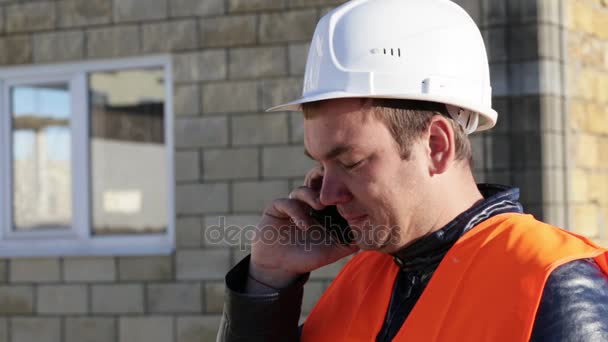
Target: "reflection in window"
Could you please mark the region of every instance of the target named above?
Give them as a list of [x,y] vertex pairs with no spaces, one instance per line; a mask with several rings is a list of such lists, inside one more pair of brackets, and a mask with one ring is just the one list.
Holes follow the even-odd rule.
[[105,72],[96,72],[89,74],[89,94],[91,106],[91,157],[93,220],[93,234],[104,234],[165,233],[168,223],[166,183],[167,179],[167,163],[164,130],[164,75],[162,67],[152,69],[139,69]]
[[18,86],[10,88],[10,97],[12,124],[12,133],[13,201],[13,225],[15,230],[66,229],[71,223],[71,138],[69,125],[70,121],[70,97],[68,84],[55,84]]

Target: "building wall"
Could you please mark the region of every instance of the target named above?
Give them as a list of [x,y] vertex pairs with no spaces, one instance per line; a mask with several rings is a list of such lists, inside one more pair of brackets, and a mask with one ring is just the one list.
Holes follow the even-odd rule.
[[[237,246],[213,243],[207,233],[225,217],[225,225],[255,225],[265,204],[297,187],[311,164],[302,152],[302,116],[297,113],[264,113],[265,108],[299,96],[308,46],[316,21],[340,0],[56,0],[34,1],[0,0],[0,65],[49,63],[165,53],[173,55],[176,168],[177,250],[170,256],[9,259],[0,261],[0,342],[41,341],[97,341],[101,342],[214,341],[222,306],[224,273],[248,252]],[[564,128],[570,112],[577,113],[575,104],[582,104],[582,116],[594,120],[606,112],[606,95],[601,92],[599,70],[606,74],[606,36],[597,39],[603,60],[588,52],[575,63],[574,53],[561,48],[564,11],[557,0],[459,0],[482,29],[490,57],[495,108],[499,111],[499,124],[492,132],[472,135],[477,180],[520,185],[525,206],[538,217],[568,227],[571,201],[567,184],[578,190],[575,180],[601,179],[607,163],[605,131],[597,131],[607,120],[585,121],[585,126]],[[577,222],[606,210],[605,194],[594,183],[576,205],[582,213],[573,219],[593,237],[599,237],[592,219],[588,225]],[[303,311],[307,314],[345,260],[314,272],[306,287]],[[575,37],[592,47],[587,20],[568,22],[569,42]],[[581,150],[596,146],[597,159],[581,151],[574,155],[566,149],[569,133],[581,136]],[[570,83],[594,89],[576,96],[565,93],[563,64],[567,58]],[[577,13],[586,7],[599,9],[605,3],[581,0],[566,9]],[[567,161],[576,155],[578,168],[569,174]],[[589,107],[598,111],[597,116],[587,115]],[[586,77],[576,84],[572,75]],[[584,177],[575,177],[577,172],[585,172]],[[586,72],[572,71],[575,66]]]
[[567,76],[569,117],[568,122],[570,166],[571,170],[570,179],[572,198],[573,226],[575,230],[605,243],[608,243],[608,0],[568,0],[565,5],[568,15],[565,22],[567,59]]

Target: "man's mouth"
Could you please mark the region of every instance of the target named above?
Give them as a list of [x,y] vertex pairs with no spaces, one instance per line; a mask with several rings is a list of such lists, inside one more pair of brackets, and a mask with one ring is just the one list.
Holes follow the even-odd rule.
[[349,216],[344,216],[344,217],[351,226],[356,225],[361,223],[366,219],[368,218],[368,215],[363,215],[355,216],[351,215]]

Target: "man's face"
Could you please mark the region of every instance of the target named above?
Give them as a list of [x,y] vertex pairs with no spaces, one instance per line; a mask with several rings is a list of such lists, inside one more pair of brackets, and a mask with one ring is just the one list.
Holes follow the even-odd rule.
[[304,123],[306,152],[323,167],[323,180],[320,196],[321,203],[325,205],[336,205],[339,211],[348,221],[356,236],[361,237],[357,242],[359,248],[380,250],[389,253],[393,252],[420,236],[420,224],[424,218],[425,186],[429,180],[427,162],[423,140],[415,141],[409,160],[402,160],[397,145],[386,125],[372,114],[369,108],[362,108],[362,102],[358,99],[329,100],[321,104]]

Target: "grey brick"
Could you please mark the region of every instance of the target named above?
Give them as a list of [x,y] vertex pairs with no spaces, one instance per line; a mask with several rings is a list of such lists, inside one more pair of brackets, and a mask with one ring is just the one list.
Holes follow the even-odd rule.
[[485,182],[489,183],[500,184],[511,184],[513,183],[512,178],[512,173],[509,171],[495,171],[491,170],[486,173],[486,175]]
[[25,35],[14,35],[16,36],[0,37],[0,64],[4,65],[19,64],[27,64],[32,62],[32,45],[30,37]]
[[482,7],[484,11],[485,25],[489,25],[502,24],[508,22],[507,5],[507,1],[493,0],[482,0],[483,2]]
[[251,244],[250,239],[254,236],[250,234],[255,233],[257,224],[260,220],[259,215],[226,215],[222,216],[211,216],[205,217],[204,226],[203,242],[205,247],[235,247],[239,248],[243,247],[248,248]]
[[176,85],[174,88],[174,113],[176,116],[185,115],[200,115],[200,90],[197,84],[189,84],[187,85]]
[[181,148],[208,147],[217,146],[225,146],[228,142],[228,120],[224,117],[210,117],[206,118],[180,118],[175,121],[175,141],[176,147]]
[[[512,175],[512,185],[521,189],[521,195],[520,199],[527,212],[535,213],[529,208],[530,204],[539,204],[543,203],[542,176],[542,171],[538,170],[532,170],[530,171],[526,171],[514,172]],[[542,219],[542,214],[541,216],[536,216]]]
[[343,3],[347,1],[345,0],[287,0],[289,6],[292,7],[310,7],[315,6],[334,5],[338,5]]
[[259,108],[257,88],[257,82],[253,81],[234,81],[209,84],[204,85],[202,91],[202,107],[204,113],[218,113],[241,112],[256,112]]
[[84,56],[84,32],[80,31],[63,31],[59,32],[35,34],[33,38],[34,44],[34,62],[42,63],[43,62],[54,62],[78,59],[82,59]]
[[536,21],[538,16],[538,10],[537,1],[517,0],[506,1],[507,5],[507,9],[510,23],[526,23]]
[[223,310],[224,298],[225,286],[224,282],[211,282],[205,284],[205,301],[206,305],[205,310],[206,313],[212,313],[221,314]]
[[119,279],[122,281],[139,281],[162,280],[170,280],[173,274],[172,267],[172,256],[142,256],[140,257],[123,257],[119,258]]
[[506,96],[511,94],[510,87],[510,76],[507,70],[507,63],[498,63],[490,65],[490,71],[492,91],[493,96],[497,97],[500,96]]
[[114,0],[114,20],[119,23],[122,22],[136,21],[160,19],[167,17],[167,0],[149,0],[145,1],[135,0]]
[[542,165],[542,147],[541,145],[542,141],[539,133],[529,132],[525,132],[521,133],[517,132],[512,134],[510,142],[511,154],[519,158],[514,158],[511,162],[511,170],[528,170],[532,169],[539,170]]
[[265,207],[274,199],[286,197],[289,193],[288,181],[260,181],[258,182],[237,182],[233,183],[232,191],[233,211],[238,212],[262,212]]
[[10,261],[10,278],[12,282],[56,282],[60,280],[60,267],[59,260],[55,258],[51,259],[15,259]]
[[512,111],[509,117],[512,129],[517,132],[539,132],[541,128],[540,116],[541,106],[540,98],[537,96],[522,96],[520,97],[512,97],[511,101]]
[[160,284],[148,285],[147,295],[148,301],[147,307],[150,312],[155,313],[196,313],[202,311],[201,285],[197,283],[187,283],[182,284]]
[[127,56],[134,55],[139,53],[140,37],[138,26],[116,26],[107,28],[94,29],[87,31],[87,53],[88,57],[101,58]]
[[8,337],[8,320],[5,318],[0,318],[0,342],[9,342]]
[[285,0],[228,0],[228,11],[230,12],[253,11],[266,10],[281,9],[285,7]]
[[129,285],[98,285],[92,286],[92,313],[115,314],[120,314],[143,313],[144,309],[143,296],[143,289],[141,285],[127,284]]
[[33,313],[34,307],[34,291],[32,286],[0,286],[0,315],[21,314],[28,314]]
[[199,151],[185,151],[183,152],[177,152],[175,156],[175,176],[177,181],[187,181],[198,180],[201,172],[200,165]]
[[37,312],[41,314],[83,314],[87,312],[87,288],[83,285],[49,285],[47,286],[39,286],[37,293]]
[[300,97],[302,92],[302,78],[290,78],[266,80],[261,82],[262,102],[262,107],[265,109],[281,104],[294,100]]
[[115,318],[95,317],[70,317],[65,319],[65,342],[115,342],[116,327]]
[[208,150],[203,151],[203,178],[206,180],[219,180],[236,179],[257,178],[259,174],[259,154],[257,149],[251,148],[234,149]]
[[564,132],[564,113],[562,109],[563,102],[563,98],[555,96],[541,96],[541,117],[540,121],[542,124],[542,130],[552,132]]
[[303,44],[290,44],[288,49],[289,63],[289,69],[290,75],[300,76],[304,74],[308,54],[309,46],[308,42]]
[[486,49],[488,54],[488,58],[490,63],[499,62],[505,62],[508,60],[507,43],[507,30],[503,27],[493,27],[487,29],[483,31],[485,40]]
[[177,342],[191,342],[210,341],[214,341],[216,337],[220,323],[220,319],[221,315],[217,315],[213,316],[192,316],[178,317],[177,322]]
[[511,165],[511,154],[509,138],[508,136],[497,135],[485,138],[486,142],[487,156],[485,166],[487,169],[496,170],[502,170],[509,169]]
[[562,72],[561,63],[557,61],[553,60],[541,60],[539,64],[540,64],[539,79],[539,92],[544,95],[551,95],[562,96]]
[[65,0],[58,3],[60,15],[59,21],[60,27],[69,27],[105,24],[111,22],[112,18],[112,0]]
[[203,230],[201,218],[197,217],[188,217],[184,218],[178,218],[176,224],[176,243],[178,248],[183,247],[200,247],[202,242],[203,234]]
[[64,278],[66,282],[110,282],[116,280],[116,271],[114,258],[108,257],[75,257],[73,258],[66,258],[63,265],[64,271]]
[[265,14],[260,15],[260,33],[259,40],[263,43],[298,41],[309,41],[312,37],[316,25],[317,17],[316,10],[298,10],[293,11]]
[[[560,133],[544,133],[541,135],[542,143],[542,162],[545,169],[559,168],[564,166],[566,164],[564,160],[564,151],[566,144],[564,135]],[[557,187],[547,188],[547,193],[549,193],[558,189]]]
[[119,333],[120,331],[119,342],[162,342],[173,341],[173,319],[170,317],[122,317],[120,320]]
[[177,251],[177,278],[180,280],[197,280],[201,279],[220,280],[223,278],[230,267],[230,251],[227,249],[214,249],[210,250],[187,250]]
[[228,212],[228,184],[214,183],[212,184],[204,184],[178,185],[176,189],[176,205],[178,214],[193,214],[216,213]]
[[263,149],[263,178],[276,177],[296,177],[305,176],[308,171],[312,168],[313,162],[303,154],[303,147],[299,146],[295,146],[293,147],[267,147]]
[[9,268],[8,265],[9,261],[7,260],[0,260],[0,283],[3,283],[8,282],[9,278],[8,276],[9,272],[8,273]]
[[287,143],[288,139],[288,132],[287,115],[283,113],[273,113],[271,114],[252,115],[236,116],[232,117],[232,141],[233,145],[247,145],[272,144]]
[[541,93],[541,68],[538,62],[525,62],[523,63],[515,63],[511,65],[511,83],[512,87],[510,89],[512,95],[536,95]]
[[304,294],[302,302],[302,312],[309,313],[322,295],[325,289],[324,282],[311,280],[306,283],[304,289]]
[[255,44],[257,36],[256,19],[255,15],[240,15],[238,16],[231,16],[211,18],[206,18],[199,21],[201,42],[202,47],[223,47],[249,45]]
[[290,126],[290,130],[291,134],[290,139],[291,142],[300,142],[300,143],[304,141],[304,115],[300,112],[291,112],[289,115]]
[[50,29],[55,27],[57,13],[56,10],[56,2],[46,1],[41,2],[37,2],[9,5],[5,8],[6,32],[27,32]]
[[536,23],[531,23],[529,24],[510,27],[510,29],[508,37],[510,60],[515,61],[533,60],[539,57],[539,50],[538,31]]
[[562,19],[560,17],[560,9],[561,3],[560,1],[546,0],[537,0],[536,3],[538,7],[537,9],[539,22],[549,23],[556,24],[561,24]]
[[560,39],[561,31],[560,27],[553,25],[548,25],[542,24],[537,26],[538,42],[538,53],[541,58],[548,58],[556,60],[562,58],[561,54]]
[[39,342],[61,342],[60,320],[57,318],[31,318],[11,318],[11,328],[12,342],[30,342],[34,341]]
[[191,16],[195,15],[198,16],[215,15],[224,13],[224,0],[207,0],[203,1],[197,0],[172,0],[169,2],[170,6],[170,16]]
[[197,41],[197,29],[195,20],[183,20],[181,21],[176,21],[148,24],[142,25],[142,34],[143,52],[162,52],[183,50],[196,48],[198,44]]
[[285,76],[287,73],[287,55],[285,47],[258,47],[254,48],[239,48],[231,49],[229,55],[229,78],[234,79],[253,78],[277,76]]
[[227,74],[226,53],[224,49],[217,49],[200,52],[179,54],[174,56],[175,74],[175,82],[205,81],[225,79]]

